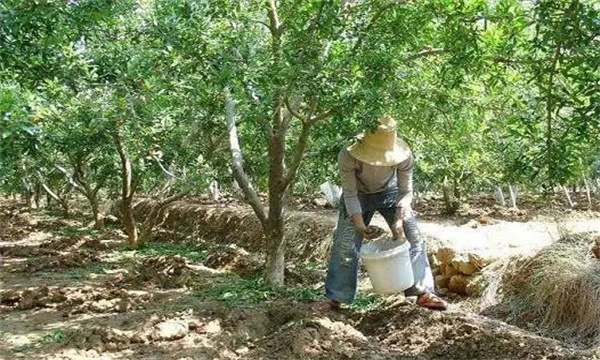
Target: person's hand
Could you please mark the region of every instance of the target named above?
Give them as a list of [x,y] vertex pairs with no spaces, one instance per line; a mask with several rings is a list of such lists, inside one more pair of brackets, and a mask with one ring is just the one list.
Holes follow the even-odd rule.
[[393,237],[393,239],[398,240],[402,239],[404,237],[403,224],[402,220],[401,219],[397,219],[395,223],[393,223],[390,227]]
[[383,232],[381,228],[374,226],[364,226],[362,227],[357,227],[356,229],[363,238],[368,240],[373,239],[379,237],[382,233]]
[[367,226],[365,225],[361,214],[355,214],[350,217],[351,222],[353,223],[356,230],[364,239],[373,239],[381,235],[384,230],[380,228],[375,226]]

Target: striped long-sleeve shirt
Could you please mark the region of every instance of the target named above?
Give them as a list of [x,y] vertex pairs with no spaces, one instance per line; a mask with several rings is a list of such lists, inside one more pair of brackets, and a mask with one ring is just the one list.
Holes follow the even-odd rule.
[[350,215],[363,213],[358,198],[358,194],[362,194],[375,193],[397,188],[398,192],[397,204],[406,196],[412,196],[413,187],[412,178],[414,159],[412,153],[405,161],[393,166],[374,166],[360,161],[351,156],[348,150],[344,149],[339,153],[338,160],[339,164],[344,203],[348,214]]

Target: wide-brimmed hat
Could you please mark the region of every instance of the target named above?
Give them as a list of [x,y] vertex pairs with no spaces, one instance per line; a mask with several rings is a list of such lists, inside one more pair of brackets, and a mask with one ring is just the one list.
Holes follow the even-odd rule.
[[359,135],[354,143],[347,147],[348,152],[356,159],[365,163],[376,166],[391,166],[399,164],[409,158],[410,154],[410,148],[403,140],[398,138],[396,128],[396,122],[391,116],[382,116],[377,119],[379,124],[375,130],[362,133]]

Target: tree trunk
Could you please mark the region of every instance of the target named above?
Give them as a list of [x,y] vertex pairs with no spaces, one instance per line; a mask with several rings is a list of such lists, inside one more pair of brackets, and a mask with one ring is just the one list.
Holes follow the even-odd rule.
[[35,186],[35,190],[34,197],[35,207],[39,209],[41,208],[42,189],[40,184],[38,184]]
[[99,227],[103,226],[103,217],[100,211],[99,201],[98,200],[97,196],[91,195],[87,198],[90,203],[91,208],[94,220],[94,225],[95,227]]
[[505,199],[501,187],[497,186],[495,186],[495,195],[496,199],[500,206],[505,207],[506,205]]
[[[133,214],[132,203],[132,196],[122,195],[122,203],[123,223],[125,227],[126,232],[128,236],[128,244],[130,248],[134,249],[138,247],[138,236],[137,229],[135,221]],[[123,194],[130,191],[131,187],[131,179],[129,175],[129,181],[124,179],[122,187],[123,187]],[[130,166],[131,165],[127,165],[127,169],[121,169],[124,177],[126,173],[130,173]],[[127,158],[127,163],[129,164],[129,160]]]
[[516,188],[512,185],[509,184],[509,192],[511,204],[512,209],[513,208],[517,208],[517,193]]
[[572,210],[574,207],[574,203],[573,203],[568,190],[566,186],[563,185],[562,188],[569,205],[569,206]]
[[28,191],[24,194],[26,205],[28,208],[32,208],[33,206],[33,193],[29,191]]
[[51,206],[52,197],[48,194],[46,194],[46,207],[50,208]]
[[459,205],[459,201],[456,199],[454,189],[449,185],[447,177],[445,177],[442,185],[445,210],[445,214],[451,215],[455,214],[458,209]]
[[122,143],[120,135],[117,127],[113,135],[116,147],[120,157],[121,163],[122,191],[122,220],[126,233],[128,236],[128,244],[131,249],[134,249],[138,247],[138,234],[135,220],[133,215],[132,202],[133,196],[131,163]]
[[592,203],[591,193],[589,184],[586,178],[585,177],[583,178],[584,186],[586,191],[586,195],[588,203],[588,208],[590,208],[591,209],[593,204]]

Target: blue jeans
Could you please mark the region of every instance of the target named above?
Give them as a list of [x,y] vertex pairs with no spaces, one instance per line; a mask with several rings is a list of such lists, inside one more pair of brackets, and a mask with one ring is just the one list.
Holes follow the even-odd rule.
[[[362,245],[363,238],[356,230],[348,215],[343,201],[341,200],[338,223],[334,233],[325,286],[326,294],[329,299],[345,302],[351,302],[355,299],[357,283],[359,260],[358,254]],[[403,227],[405,235],[410,244],[410,253],[414,277],[414,285],[405,291],[405,296],[414,296],[433,291],[433,278],[425,247],[415,218],[411,217],[403,222]],[[376,211],[381,214],[390,226],[396,219],[396,202],[398,191],[392,190],[378,193],[359,195],[364,223],[368,226]]]

